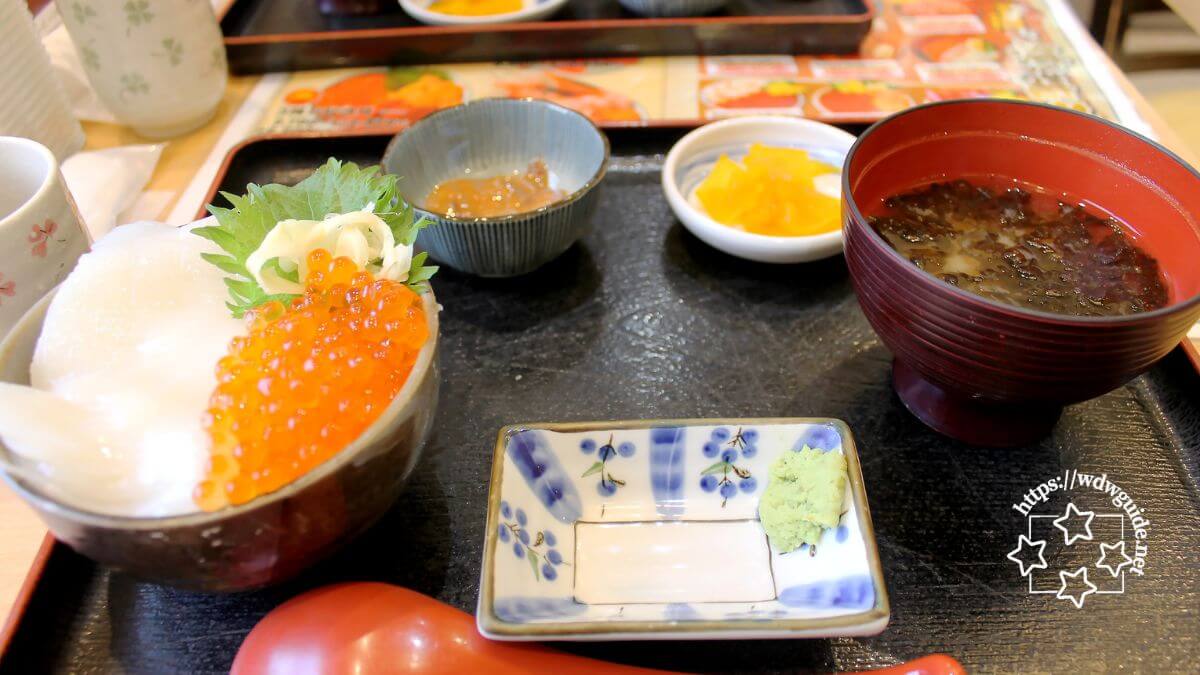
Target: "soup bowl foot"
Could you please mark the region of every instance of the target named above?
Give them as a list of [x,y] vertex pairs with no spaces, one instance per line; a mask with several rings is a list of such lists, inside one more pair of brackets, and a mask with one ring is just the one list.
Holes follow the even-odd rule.
[[1061,416],[1062,406],[1014,405],[981,401],[949,390],[927,379],[899,359],[893,361],[893,387],[904,405],[921,421],[939,433],[972,445],[994,447],[1012,447],[1030,444],[1048,435]]

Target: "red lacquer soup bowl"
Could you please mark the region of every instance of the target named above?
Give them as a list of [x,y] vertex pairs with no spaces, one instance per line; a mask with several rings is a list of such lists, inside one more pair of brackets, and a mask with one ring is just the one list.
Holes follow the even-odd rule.
[[[1166,149],[1117,125],[1092,116],[1044,105],[1007,101],[977,100],[939,103],[912,108],[881,121],[866,131],[848,153],[843,174],[843,210],[845,254],[859,302],[871,325],[894,355],[893,384],[905,405],[926,424],[947,435],[974,444],[1000,446],[1025,444],[1049,433],[1065,405],[1105,394],[1140,374],[1175,347],[1200,314],[1200,174]],[[978,297],[925,273],[892,249],[863,217],[878,212],[885,198],[935,181],[978,176],[1000,176],[1088,201],[1125,223],[1136,244],[1158,260],[1169,293],[1169,304],[1159,310],[1125,316],[1074,318],[1015,307]]]

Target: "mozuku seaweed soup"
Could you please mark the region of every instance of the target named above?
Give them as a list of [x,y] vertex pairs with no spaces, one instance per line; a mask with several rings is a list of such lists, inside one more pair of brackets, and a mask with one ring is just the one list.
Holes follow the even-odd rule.
[[937,182],[886,198],[879,213],[867,218],[874,229],[896,250],[922,270],[943,281],[984,298],[1044,312],[1081,317],[1126,315],[1154,310],[1168,304],[1168,294],[1156,260],[1136,245],[1122,224],[1075,201],[1067,202],[1011,182],[996,179],[988,181],[960,180]]

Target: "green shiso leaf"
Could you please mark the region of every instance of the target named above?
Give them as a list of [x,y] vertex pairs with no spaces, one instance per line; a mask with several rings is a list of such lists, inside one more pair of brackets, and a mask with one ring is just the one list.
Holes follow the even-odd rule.
[[[231,206],[226,208],[209,205],[207,210],[217,219],[217,225],[197,228],[192,233],[214,242],[225,254],[203,254],[203,258],[231,276],[225,280],[231,294],[228,305],[235,316],[240,317],[248,310],[272,300],[290,301],[294,295],[269,295],[255,282],[246,265],[246,260],[260,245],[272,228],[282,220],[323,220],[326,216],[371,208],[390,228],[397,243],[412,245],[421,229],[430,224],[424,219],[417,219],[411,206],[402,200],[396,190],[397,176],[381,175],[378,167],[363,167],[331,158],[312,174],[294,186],[249,184],[245,195],[221,193]],[[427,255],[423,253],[414,256],[407,284],[420,293],[438,268],[426,264]]]

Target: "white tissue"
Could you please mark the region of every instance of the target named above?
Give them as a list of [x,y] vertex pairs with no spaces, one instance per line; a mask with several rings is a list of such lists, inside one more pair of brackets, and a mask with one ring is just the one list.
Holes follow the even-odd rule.
[[164,148],[163,144],[124,146],[102,150],[77,153],[63,163],[62,170],[67,186],[75,201],[81,217],[94,241],[114,228],[120,216],[138,201],[142,190],[151,178]]

